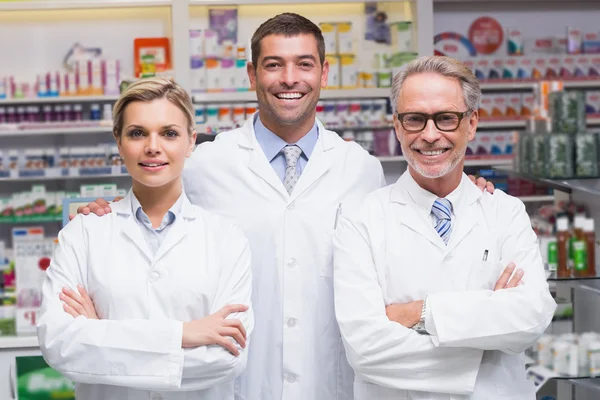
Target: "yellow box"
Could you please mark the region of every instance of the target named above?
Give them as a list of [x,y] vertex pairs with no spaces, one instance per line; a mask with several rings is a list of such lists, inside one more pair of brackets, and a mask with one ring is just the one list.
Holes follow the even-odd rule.
[[354,54],[353,41],[352,22],[341,22],[337,24],[337,40],[338,50],[337,48],[339,54]]
[[354,55],[344,55],[340,57],[341,71],[341,87],[345,89],[352,89],[358,87],[358,72],[356,60]]
[[332,23],[320,23],[319,25],[324,39],[325,45],[325,55],[333,55],[337,53],[337,28],[336,24]]
[[327,88],[330,89],[340,89],[340,60],[338,56],[328,55],[325,60],[329,63],[329,68]]

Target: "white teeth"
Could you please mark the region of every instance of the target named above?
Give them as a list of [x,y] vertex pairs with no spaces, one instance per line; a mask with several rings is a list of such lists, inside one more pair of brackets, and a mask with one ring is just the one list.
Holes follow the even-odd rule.
[[142,164],[145,166],[151,167],[155,167],[163,165],[164,164]]
[[300,93],[279,93],[281,94],[277,94],[276,96],[281,99],[298,99],[302,97],[303,95]]
[[422,154],[428,156],[432,156],[439,155],[443,153],[443,150],[439,150],[435,151],[421,151]]

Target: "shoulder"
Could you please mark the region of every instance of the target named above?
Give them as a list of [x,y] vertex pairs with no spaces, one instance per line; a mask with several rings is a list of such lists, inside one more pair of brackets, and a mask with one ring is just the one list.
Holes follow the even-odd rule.
[[59,244],[63,243],[74,242],[80,243],[89,239],[90,235],[95,235],[99,237],[105,237],[115,226],[114,222],[116,218],[118,218],[115,212],[111,212],[110,214],[102,216],[98,216],[92,213],[88,215],[77,214],[74,219],[68,222],[66,226],[63,227],[59,233]]
[[327,136],[327,140],[331,141],[335,146],[336,152],[340,154],[345,163],[367,174],[375,172],[379,173],[382,169],[381,162],[375,157],[368,152],[356,142],[351,142],[343,140],[336,132],[325,129],[322,134]]
[[246,237],[241,228],[239,228],[232,218],[227,217],[208,210],[198,205],[191,205],[196,217],[192,222],[196,227],[202,229],[207,233],[215,237],[219,241],[234,241],[245,242],[247,241]]

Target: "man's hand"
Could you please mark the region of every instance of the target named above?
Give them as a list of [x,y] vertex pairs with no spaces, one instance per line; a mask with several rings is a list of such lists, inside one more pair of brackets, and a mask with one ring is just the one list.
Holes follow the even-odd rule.
[[503,289],[513,288],[521,284],[521,280],[524,274],[524,271],[520,269],[513,274],[515,270],[516,266],[512,261],[505,269],[502,274],[499,278],[494,288],[494,292],[495,291]]
[[64,302],[63,309],[69,314],[75,318],[82,315],[89,319],[99,319],[96,312],[93,302],[86,291],[82,286],[78,285],[77,288],[79,294],[69,288],[65,287],[59,295],[59,298]]
[[414,301],[409,303],[401,304],[392,304],[386,307],[386,314],[389,320],[396,322],[408,328],[411,328],[419,322],[421,318],[422,309],[423,305],[423,301]]
[[235,304],[237,305],[227,305],[217,312],[207,317],[193,321],[184,323],[183,327],[182,348],[196,347],[206,345],[219,345],[229,350],[233,355],[238,356],[239,352],[236,346],[226,337],[232,337],[244,349],[246,345],[246,331],[241,321],[234,319],[225,319],[232,313],[248,311],[248,305]]
[[[92,202],[85,206],[82,206],[77,209],[78,214],[88,215],[92,212],[98,216],[103,216],[111,212],[110,206],[108,202],[102,198],[98,198],[96,201]],[[124,198],[119,196],[112,201],[117,202]],[[71,220],[76,216],[71,214],[69,216],[69,220]]]
[[484,177],[480,177],[476,179],[474,175],[468,175],[469,179],[480,188],[481,191],[487,190],[489,193],[493,194],[495,188],[492,182],[486,181]]

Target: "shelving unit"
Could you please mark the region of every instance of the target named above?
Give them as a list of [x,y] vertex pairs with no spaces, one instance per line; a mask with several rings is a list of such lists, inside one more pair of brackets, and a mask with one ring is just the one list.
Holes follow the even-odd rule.
[[[0,99],[0,106],[8,105],[27,104],[43,104],[66,103],[100,102],[113,102],[117,100],[119,96],[60,96],[56,97],[47,97],[13,98],[8,98]],[[5,3],[0,3],[1,5]]]
[[0,137],[12,137],[16,136],[19,137],[34,136],[57,135],[77,135],[84,134],[107,133],[112,133],[112,127],[107,125],[107,126],[72,127],[39,129],[27,129],[11,131],[5,131],[0,128]]
[[[320,99],[324,100],[343,99],[358,99],[381,98],[390,98],[390,88],[363,88],[361,89],[326,89],[321,91]],[[243,92],[223,92],[201,93],[194,93],[193,98],[194,102],[198,103],[219,102],[256,102],[256,92],[252,91],[245,91]]]
[[106,8],[121,8],[144,7],[150,7],[171,6],[172,0],[87,0],[83,1],[79,0],[32,0],[30,1],[9,1],[0,3],[0,11],[23,11],[46,10],[64,10],[83,9]]

